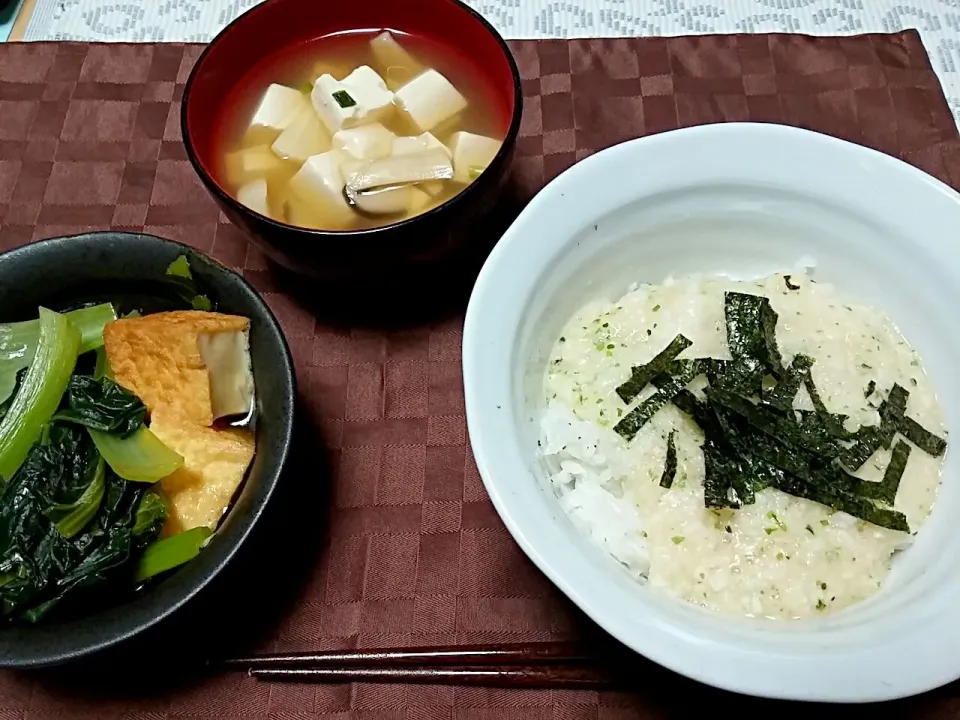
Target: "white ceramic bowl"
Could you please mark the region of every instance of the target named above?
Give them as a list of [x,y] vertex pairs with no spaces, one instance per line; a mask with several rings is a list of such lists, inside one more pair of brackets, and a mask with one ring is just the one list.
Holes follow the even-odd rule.
[[464,331],[463,364],[469,434],[484,484],[508,529],[533,562],[594,621],[627,646],[668,668],[717,687],[765,697],[844,702],[878,701],[918,693],[960,678],[960,492],[957,451],[948,451],[940,497],[912,547],[898,556],[888,581],[876,597],[836,615],[794,623],[725,618],[672,599],[633,581],[617,563],[575,530],[548,486],[537,453],[542,378],[547,356],[564,322],[584,303],[597,297],[618,298],[634,282],[659,282],[669,275],[708,272],[753,276],[792,267],[805,256],[816,260],[816,277],[887,312],[923,357],[952,427],[960,427],[960,337],[955,319],[960,308],[960,195],[934,178],[889,156],[818,134],[776,125],[727,124],[697,127],[626,142],[585,159],[553,181],[530,203],[491,254],[473,290]]

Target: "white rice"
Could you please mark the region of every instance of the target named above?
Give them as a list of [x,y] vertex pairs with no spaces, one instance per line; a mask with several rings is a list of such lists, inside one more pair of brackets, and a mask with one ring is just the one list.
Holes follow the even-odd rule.
[[[772,618],[803,618],[841,609],[874,593],[888,573],[892,554],[909,543],[910,535],[876,527],[818,504],[768,489],[758,493],[756,503],[737,510],[711,511],[704,508],[702,434],[688,417],[669,405],[655,415],[628,444],[611,429],[628,410],[614,390],[629,377],[631,366],[648,362],[680,332],[694,343],[681,357],[727,357],[723,316],[723,292],[732,289],[766,295],[779,315],[777,337],[786,363],[798,352],[814,356],[813,378],[829,410],[850,415],[850,429],[880,421],[875,407],[896,381],[911,392],[906,412],[932,432],[945,437],[943,413],[915,352],[881,311],[845,302],[828,286],[797,274],[790,279],[801,289],[788,291],[782,274],[742,283],[720,277],[691,277],[634,289],[615,303],[592,303],[570,320],[554,348],[544,386],[548,406],[541,421],[541,449],[561,504],[575,525],[638,578],[673,595],[723,613]],[[895,503],[915,532],[927,517],[937,494],[942,461],[913,448]],[[666,436],[675,429],[678,457],[676,481],[670,491],[658,487],[666,455]],[[868,480],[881,480],[890,452],[882,449],[857,474]],[[811,408],[809,398],[801,390],[796,407]],[[876,382],[876,394],[865,400],[864,391],[870,381]]]

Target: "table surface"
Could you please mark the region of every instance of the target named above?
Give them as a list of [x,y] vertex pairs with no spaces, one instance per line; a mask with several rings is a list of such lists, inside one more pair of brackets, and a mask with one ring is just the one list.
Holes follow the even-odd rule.
[[[689,716],[697,702],[737,717],[773,717],[785,707],[713,691],[636,658],[638,685],[633,693],[556,692],[366,685],[362,686],[263,685],[242,675],[197,673],[188,663],[212,653],[592,638],[593,626],[532,566],[509,536],[486,495],[466,439],[460,358],[463,300],[448,315],[389,329],[329,318],[332,307],[277,277],[204,191],[184,154],[178,113],[186,79],[202,46],[171,44],[16,44],[0,47],[0,250],[54,235],[110,228],[153,233],[187,242],[243,274],[273,308],[290,343],[301,390],[296,451],[267,518],[217,583],[157,630],[123,649],[127,658],[97,657],[53,674],[0,674],[0,717],[4,720],[185,720],[242,718],[280,720],[621,720]],[[789,35],[510,42],[521,72],[525,108],[509,190],[521,202],[577,160],[625,139],[685,126],[732,120],[776,122],[806,127],[882,150],[960,188],[960,139],[918,35],[910,33],[852,38],[813,38]],[[885,707],[889,717],[956,718],[955,689]],[[427,290],[434,305],[441,303],[431,284]],[[832,716],[827,709],[814,708],[816,718]]]
[[[742,0],[712,0],[708,2],[685,2],[678,0],[464,0],[488,18],[507,39],[521,39],[695,35],[708,33],[777,32],[835,35],[898,31],[911,28],[919,31],[956,120],[960,124],[960,2],[956,0]],[[34,7],[23,36],[27,40],[67,40],[117,42],[206,42],[228,22],[262,0],[178,0],[163,2],[133,2],[126,0],[28,0]]]

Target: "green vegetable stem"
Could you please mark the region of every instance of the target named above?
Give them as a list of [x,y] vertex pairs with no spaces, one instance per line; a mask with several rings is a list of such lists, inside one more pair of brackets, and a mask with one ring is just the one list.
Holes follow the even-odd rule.
[[14,399],[0,424],[0,478],[9,479],[21,465],[41,433],[43,425],[48,422],[56,411],[75,367],[81,344],[81,334],[67,316],[42,308],[39,314],[39,337],[35,356]]
[[[16,323],[0,324],[0,403],[10,397],[15,387],[15,379],[18,373],[30,365],[35,355],[40,335],[40,320],[30,320]],[[80,332],[81,340],[78,355],[102,347],[103,341],[102,335],[104,326],[116,318],[116,313],[112,305],[108,303],[75,310],[64,314]]]
[[140,559],[135,575],[135,582],[141,582],[181,565],[195,558],[211,536],[213,532],[207,526],[200,526],[171,536],[155,542],[147,547]]
[[128,437],[89,428],[87,429],[97,448],[111,469],[120,477],[128,481],[148,483],[154,483],[176,471],[183,463],[183,457],[169,448],[151,431],[146,426],[142,426]]

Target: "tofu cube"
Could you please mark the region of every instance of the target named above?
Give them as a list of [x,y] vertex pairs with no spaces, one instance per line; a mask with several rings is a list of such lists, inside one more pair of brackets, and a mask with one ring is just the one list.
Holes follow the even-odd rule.
[[429,131],[455,115],[466,107],[467,101],[459,91],[440,73],[434,69],[430,69],[416,77],[397,91],[395,97],[397,105],[405,111],[421,132]]
[[247,148],[228,154],[225,158],[226,181],[234,187],[238,187],[258,178],[264,177],[271,173],[281,170],[284,166],[283,161],[267,146],[258,146],[260,147]]
[[371,123],[355,128],[340,130],[333,135],[333,147],[347,153],[357,160],[373,160],[388,156],[392,153],[396,135],[379,123]]
[[375,63],[381,71],[389,89],[396,90],[424,70],[423,66],[408,53],[397,41],[389,31],[385,31],[372,39],[370,45]]
[[309,157],[328,151],[331,146],[330,137],[311,106],[305,103],[296,119],[285,129],[281,133],[271,146],[271,150],[281,158],[303,162]]
[[267,127],[279,131],[286,129],[297,117],[302,109],[306,104],[305,96],[297,90],[283,85],[271,84],[265,92],[251,122],[251,126]]
[[355,127],[368,122],[375,122],[387,118],[394,110],[394,93],[388,90],[382,78],[370,66],[360,66],[340,82],[328,74],[321,75],[315,82],[311,96],[312,103],[318,115],[331,134],[345,128]]
[[261,178],[250,182],[240,187],[237,191],[236,198],[240,203],[262,215],[270,216],[268,201],[268,190],[267,181]]
[[444,150],[449,158],[451,155],[449,149],[442,143],[430,132],[425,132],[417,136],[411,136],[399,137],[394,141],[392,154],[397,155],[402,155],[414,153],[429,149],[440,148]]
[[353,219],[353,212],[343,195],[344,181],[341,169],[342,164],[350,157],[341,150],[330,150],[307,159],[301,168],[290,181],[290,190],[303,201],[308,204],[315,213],[330,218],[331,222],[341,225]]
[[451,139],[451,149],[453,158],[454,178],[456,182],[467,184],[471,182],[483,172],[499,151],[502,143],[489,137],[462,131],[454,134]]

